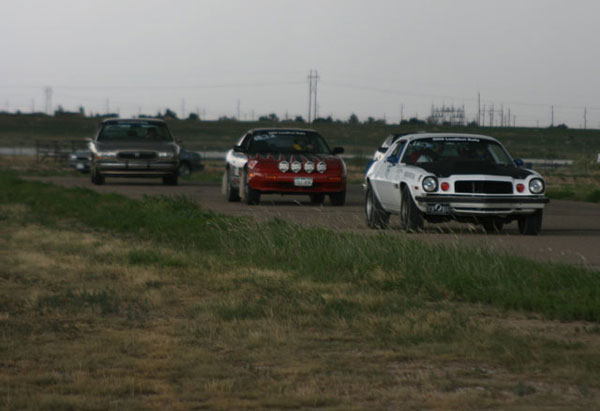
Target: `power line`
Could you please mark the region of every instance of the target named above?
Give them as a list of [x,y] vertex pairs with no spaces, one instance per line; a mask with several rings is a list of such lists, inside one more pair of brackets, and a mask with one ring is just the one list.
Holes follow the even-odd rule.
[[[324,85],[338,87],[361,90],[394,95],[429,98],[452,99],[473,102],[477,102],[479,98],[460,96],[440,95],[436,94],[411,92],[391,89],[385,89],[377,87],[357,85],[355,84],[331,82],[323,82]],[[518,102],[517,101],[505,101],[505,103],[515,106],[546,107],[550,106],[552,104],[544,103]],[[579,106],[575,106],[553,105],[557,108],[564,109],[580,110],[586,107]],[[600,110],[600,107],[587,107],[590,110]],[[493,100],[481,100],[481,102],[493,103]]]
[[[111,85],[101,86],[95,86],[85,85],[81,86],[63,85],[54,85],[54,88],[69,90],[129,90],[150,89],[154,90],[159,89],[171,90],[186,89],[213,89],[224,88],[247,87],[264,87],[290,85],[300,85],[305,83],[302,81],[283,81],[279,82],[269,82],[239,83],[203,84],[173,85],[164,85],[160,86],[154,85],[124,86]],[[0,88],[9,88],[20,89],[36,88],[39,86],[12,86],[0,85]]]

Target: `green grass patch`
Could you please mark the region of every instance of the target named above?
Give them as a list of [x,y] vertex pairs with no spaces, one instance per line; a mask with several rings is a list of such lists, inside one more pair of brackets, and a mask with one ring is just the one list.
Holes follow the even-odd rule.
[[595,203],[600,202],[600,189],[597,185],[585,184],[571,184],[569,185],[565,185],[554,187],[549,187],[547,191],[547,196],[552,199],[557,199],[575,201],[581,201]]
[[[66,219],[97,229],[108,230],[136,238],[144,238],[181,250],[202,250],[211,252],[231,267],[248,266],[277,270],[284,267],[297,278],[326,284],[341,283],[363,284],[367,287],[385,292],[401,290],[404,294],[421,296],[431,301],[443,300],[490,304],[496,307],[543,313],[552,319],[600,321],[600,278],[595,272],[567,265],[538,263],[521,258],[479,250],[425,244],[407,238],[383,234],[367,236],[312,228],[304,228],[276,219],[262,224],[247,219],[223,216],[205,210],[185,198],[147,198],[142,201],[128,199],[115,194],[101,195],[87,189],[65,189],[43,183],[23,181],[10,174],[3,173],[0,178],[0,203],[21,203],[31,208],[31,220],[51,225]],[[181,267],[186,264],[182,257],[166,256],[157,251],[133,251],[127,256],[129,263],[165,267]],[[339,302],[328,307],[325,312],[352,316],[353,304]],[[378,272],[386,273],[385,278],[379,278]]]

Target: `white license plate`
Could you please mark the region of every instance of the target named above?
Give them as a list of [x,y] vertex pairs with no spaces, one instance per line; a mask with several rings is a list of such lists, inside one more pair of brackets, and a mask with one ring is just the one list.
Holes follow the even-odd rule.
[[76,169],[80,170],[84,168],[84,165],[80,163],[77,163],[76,165]]
[[296,186],[305,187],[309,187],[313,185],[313,180],[312,178],[304,177],[298,177],[294,179],[294,185]]

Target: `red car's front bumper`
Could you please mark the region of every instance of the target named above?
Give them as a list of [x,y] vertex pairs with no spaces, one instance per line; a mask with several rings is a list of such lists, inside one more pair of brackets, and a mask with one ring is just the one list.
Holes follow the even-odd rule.
[[[271,174],[255,172],[250,172],[248,176],[248,180],[250,187],[263,193],[284,193],[288,194],[319,193],[328,193],[341,192],[346,190],[346,177],[344,176],[313,173],[291,173]],[[312,185],[297,185],[300,184],[307,184],[307,179],[312,179]]]

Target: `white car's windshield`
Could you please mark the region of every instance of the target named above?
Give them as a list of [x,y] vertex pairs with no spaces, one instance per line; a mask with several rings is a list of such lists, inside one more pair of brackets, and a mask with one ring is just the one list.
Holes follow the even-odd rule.
[[414,140],[409,143],[402,158],[402,162],[409,165],[416,165],[424,163],[451,162],[473,162],[507,166],[514,165],[511,159],[501,145],[494,141],[475,137],[434,137]]

